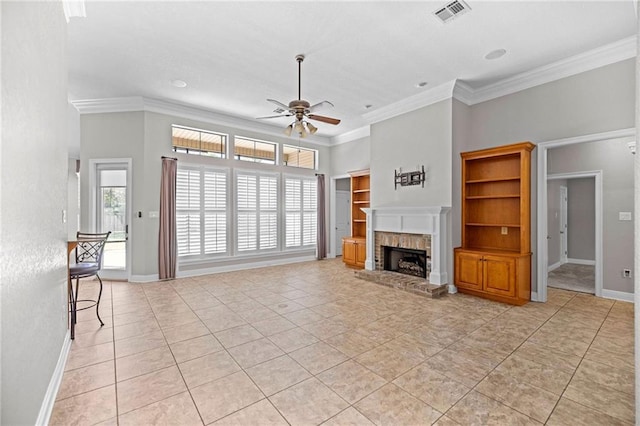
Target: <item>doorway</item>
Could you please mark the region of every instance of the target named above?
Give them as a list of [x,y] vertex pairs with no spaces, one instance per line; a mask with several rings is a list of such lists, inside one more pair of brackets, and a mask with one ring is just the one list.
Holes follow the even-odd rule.
[[[547,182],[547,195],[548,217],[547,236],[548,246],[547,250],[548,266],[547,285],[549,287],[591,294],[596,294],[596,266],[596,177],[582,174],[571,174],[549,175]],[[597,215],[602,218],[601,212]]]
[[125,159],[115,160],[90,160],[90,179],[92,191],[91,216],[92,228],[96,233],[111,232],[104,249],[101,276],[107,279],[126,280],[130,277],[129,225],[131,218],[130,210],[131,202],[131,160]]
[[[635,141],[635,127],[607,132],[537,143],[538,154],[536,163],[537,175],[537,220],[536,247],[538,252],[534,254],[536,269],[535,281],[537,291],[532,291],[531,301],[547,302],[547,270],[548,266],[547,239],[547,222],[548,216],[547,195],[548,153],[550,149],[594,142],[600,142],[615,143],[621,147]],[[603,297],[603,271],[602,196],[602,179],[601,174],[596,177],[596,193],[597,203],[596,212],[599,216],[596,221],[596,263],[595,268],[596,296]],[[606,297],[625,299],[629,297],[626,292],[616,291],[606,289]]]
[[351,235],[350,226],[350,205],[351,207],[350,191],[340,189],[336,191],[336,215],[335,230],[336,252],[336,256],[342,256],[342,238]]

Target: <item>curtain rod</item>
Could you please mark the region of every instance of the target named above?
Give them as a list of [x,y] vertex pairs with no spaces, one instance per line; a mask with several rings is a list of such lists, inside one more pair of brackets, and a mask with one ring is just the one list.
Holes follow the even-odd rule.
[[161,156],[161,159],[168,159],[177,161],[178,159],[173,157]]

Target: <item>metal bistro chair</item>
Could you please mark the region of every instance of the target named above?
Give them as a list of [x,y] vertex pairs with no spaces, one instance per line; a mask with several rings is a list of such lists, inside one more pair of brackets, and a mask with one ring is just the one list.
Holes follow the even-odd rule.
[[[77,232],[77,238],[78,242],[75,256],[76,264],[70,265],[69,271],[71,282],[71,288],[69,292],[70,314],[70,325],[71,339],[75,338],[75,325],[77,321],[77,311],[88,309],[94,306],[96,307],[96,314],[101,326],[105,325],[99,316],[99,307],[102,291],[102,281],[98,273],[101,269],[103,252],[107,239],[112,232],[96,234]],[[97,300],[89,299],[78,299],[79,287],[80,278],[86,278],[93,276],[97,276],[100,285]],[[78,308],[78,302],[93,302],[89,306]],[[73,285],[74,278],[76,282],[74,290]]]

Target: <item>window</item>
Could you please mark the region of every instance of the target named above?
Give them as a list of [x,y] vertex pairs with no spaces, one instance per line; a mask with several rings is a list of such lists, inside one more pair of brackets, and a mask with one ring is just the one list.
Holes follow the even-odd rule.
[[285,177],[285,246],[288,248],[309,246],[316,243],[317,205],[317,188],[315,179],[294,177]]
[[297,167],[311,169],[316,169],[316,162],[317,152],[316,150],[287,145],[283,145],[283,164],[287,166]]
[[227,170],[198,167],[179,167],[177,173],[176,210],[178,250],[178,256],[202,256],[227,253]]
[[237,252],[245,252],[276,249],[278,238],[278,175],[239,171],[236,175],[237,219]]
[[226,158],[227,135],[201,130],[187,128],[174,125],[172,127],[172,144],[174,152],[184,153],[222,158]]
[[238,160],[270,164],[276,164],[276,152],[277,144],[274,143],[239,137],[234,137],[234,158]]

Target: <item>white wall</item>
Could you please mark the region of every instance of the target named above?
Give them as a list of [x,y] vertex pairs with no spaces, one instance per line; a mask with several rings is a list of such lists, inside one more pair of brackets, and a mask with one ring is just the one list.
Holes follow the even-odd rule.
[[[602,141],[550,149],[548,157],[548,173],[564,173],[597,170],[602,170],[603,204],[603,289],[633,293],[633,283],[631,279],[622,277],[622,269],[633,269],[634,250],[633,243],[633,221],[619,221],[618,212],[633,212],[634,189],[633,176],[633,164],[634,158],[624,141]],[[572,195],[570,189],[569,196],[570,203]]]
[[[371,207],[394,206],[450,206],[452,194],[452,158],[452,100],[448,99],[429,106],[376,123],[371,126]],[[414,171],[425,165],[426,177],[424,188],[420,185],[394,188],[394,171],[400,169],[404,172]]]
[[67,138],[67,77],[66,25],[61,2],[2,2],[1,24],[2,40],[2,146],[0,176],[2,215],[0,221],[0,265],[2,281],[1,298],[2,350],[1,387],[2,425],[35,424],[67,333],[67,270],[66,225],[62,223],[62,211],[67,208],[68,143]]

